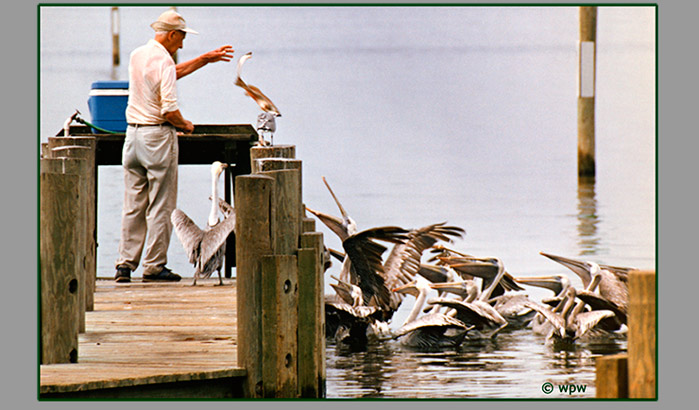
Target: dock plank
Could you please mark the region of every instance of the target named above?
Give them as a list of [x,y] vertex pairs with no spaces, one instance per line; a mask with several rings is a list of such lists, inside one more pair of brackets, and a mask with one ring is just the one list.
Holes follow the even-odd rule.
[[192,287],[188,280],[176,283],[146,283],[137,281],[127,284],[118,284],[110,280],[97,280],[93,311],[86,314],[86,332],[79,335],[78,363],[40,365],[40,394],[109,389],[157,384],[238,377],[245,376],[245,370],[237,367],[237,343],[236,292],[235,279],[224,279],[224,286],[215,286],[217,279],[198,281],[198,286]]

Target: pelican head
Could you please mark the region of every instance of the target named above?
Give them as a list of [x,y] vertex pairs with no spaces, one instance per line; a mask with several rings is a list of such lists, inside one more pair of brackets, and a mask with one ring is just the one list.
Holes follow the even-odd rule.
[[570,286],[570,281],[565,275],[552,275],[546,276],[523,277],[515,278],[516,282],[528,285],[549,289],[556,295],[560,294]]
[[224,169],[228,167],[228,165],[219,161],[216,161],[212,163],[211,168],[211,173],[212,177],[217,178],[218,178],[223,171]]
[[325,177],[323,175],[322,179],[328,189],[330,193],[337,205],[340,211],[342,216],[343,226],[346,230],[349,235],[354,235],[358,231],[356,222],[348,215],[344,208],[335,195],[333,191],[329,185]]
[[436,283],[430,284],[430,287],[435,290],[448,292],[456,295],[464,299],[468,298],[473,299],[478,295],[479,291],[478,287],[471,279],[466,281],[458,281],[452,282]]
[[330,284],[335,290],[340,297],[342,299],[347,302],[351,301],[351,305],[354,307],[361,306],[363,303],[363,295],[361,289],[357,286],[346,282],[332,275],[330,276],[339,282],[336,284]]
[[426,291],[430,289],[430,282],[423,278],[418,276],[416,279],[404,285],[392,289],[393,292],[404,294],[408,294],[413,296],[417,298],[421,291]]
[[578,260],[541,252],[540,254],[552,260],[561,264],[569,269],[579,276],[583,283],[584,287],[588,287],[592,279],[592,271],[596,265],[599,272],[599,266],[592,262]]

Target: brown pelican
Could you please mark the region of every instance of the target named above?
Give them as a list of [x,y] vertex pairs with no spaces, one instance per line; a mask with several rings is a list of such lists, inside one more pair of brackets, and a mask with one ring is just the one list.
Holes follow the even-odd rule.
[[583,312],[585,306],[584,302],[580,301],[576,303],[576,288],[570,287],[566,290],[566,294],[557,312],[546,306],[530,301],[529,306],[543,315],[548,321],[552,325],[552,329],[546,339],[556,342],[563,342],[570,343],[580,339],[586,335],[592,334],[594,330],[600,329],[600,324],[606,319],[615,317],[614,311],[606,310],[598,310]]
[[[383,274],[386,285],[390,290],[406,284],[414,280],[416,275],[424,268],[421,262],[423,252],[439,241],[452,242],[452,237],[462,237],[465,232],[462,228],[454,226],[445,226],[445,222],[411,230],[407,235],[408,239],[402,243],[395,244],[384,264]],[[404,292],[392,292],[390,307],[394,312],[398,309],[404,297]]]
[[[492,283],[498,272],[498,267],[491,263],[473,263],[473,256],[466,254],[447,248],[442,245],[433,247],[441,253],[435,257],[440,263],[450,267],[459,273],[465,279],[476,277],[483,279],[481,292],[483,291]],[[520,291],[524,289],[518,285],[514,279],[506,270],[501,280],[493,290],[493,295],[498,296],[502,295],[507,291]]]
[[[519,283],[534,286],[551,290],[555,296],[542,299],[541,302],[551,307],[555,313],[559,313],[563,306],[562,302],[566,296],[568,288],[571,287],[570,279],[563,275],[552,275],[548,276],[524,277],[514,278]],[[534,333],[542,335],[547,335],[551,329],[551,325],[548,321],[542,314],[537,312],[531,323]]]
[[393,292],[409,294],[415,297],[415,303],[404,323],[392,336],[404,345],[415,349],[455,347],[461,344],[471,328],[458,319],[438,312],[418,316],[424,304],[431,285],[426,279],[418,276],[414,281],[394,289]]
[[382,261],[382,255],[388,248],[375,241],[379,240],[396,244],[405,242],[409,238],[405,235],[409,232],[400,227],[390,226],[373,228],[358,232],[356,223],[348,214],[337,198],[324,177],[323,181],[336,203],[343,218],[338,218],[306,207],[307,210],[318,218],[339,237],[347,256],[344,260],[340,276],[341,280],[358,286],[362,290],[363,304],[376,306],[387,312],[392,312],[391,303],[391,294],[384,277],[384,269]]
[[336,295],[326,295],[325,299],[326,337],[333,339],[338,343],[349,345],[354,350],[362,350],[368,342],[370,333],[380,337],[384,329],[377,323],[381,323],[381,314],[378,308],[374,306],[362,306],[363,300],[361,290],[356,286],[334,277],[339,283],[330,285],[336,290]]
[[[192,285],[194,286],[199,278],[205,279],[210,277],[214,270],[218,271],[219,285],[223,285],[221,273],[225,251],[226,239],[234,231],[236,220],[234,209],[227,203],[218,197],[218,178],[227,165],[217,161],[211,165],[212,195],[210,199],[212,203],[206,227],[203,231],[180,209],[172,210],[171,219],[176,234],[189,257],[189,262],[195,266],[194,279]],[[218,211],[219,207],[224,215],[223,221],[219,221]]]
[[541,252],[540,254],[565,266],[579,276],[582,281],[584,287],[589,289],[591,283],[595,275],[600,275],[598,294],[614,305],[625,315],[627,310],[628,298],[628,288],[627,284],[628,274],[634,268],[625,268],[606,265],[598,265],[597,263],[588,261],[582,261]]
[[252,57],[252,52],[249,52],[239,58],[237,65],[236,78],[235,84],[245,90],[246,94],[252,98],[260,107],[263,111],[258,118],[257,128],[259,135],[259,139],[258,143],[261,145],[267,145],[263,135],[266,131],[271,133],[271,141],[273,141],[273,135],[276,130],[275,117],[281,117],[281,113],[271,100],[265,95],[261,91],[257,86],[246,84],[241,77],[243,63]]
[[565,295],[566,290],[571,286],[570,280],[565,275],[552,275],[548,276],[516,277],[515,281],[522,284],[534,286],[551,290],[555,296],[551,298],[542,299],[542,302],[554,307],[558,305]]
[[461,263],[465,269],[471,265],[478,269],[484,264],[493,265],[498,272],[484,291],[479,294],[477,287],[464,282],[461,286],[461,293],[453,283],[434,284],[430,287],[437,289],[444,289],[462,295],[466,292],[466,298],[462,301],[454,299],[438,298],[429,300],[428,304],[436,304],[454,309],[453,315],[464,323],[476,327],[468,334],[468,338],[491,338],[508,325],[508,321],[489,303],[492,292],[498,285],[505,273],[504,265],[498,258],[469,258],[463,257]]

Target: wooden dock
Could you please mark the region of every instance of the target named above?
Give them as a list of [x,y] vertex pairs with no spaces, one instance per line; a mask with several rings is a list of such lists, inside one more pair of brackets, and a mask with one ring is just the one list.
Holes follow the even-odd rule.
[[304,216],[301,183],[301,162],[295,159],[295,146],[253,147],[247,133],[236,133],[236,127],[197,126],[202,133],[192,141],[191,149],[183,150],[187,138],[181,138],[180,160],[184,151],[202,152],[206,156],[187,159],[198,162],[224,154],[226,162],[235,161],[235,172],[225,182],[224,199],[228,200],[235,189],[236,236],[230,235],[225,264],[229,267],[236,261],[236,280],[226,277],[226,286],[214,286],[218,278],[202,282],[205,286],[192,287],[187,280],[177,283],[142,283],[116,284],[112,279],[96,281],[93,259],[96,252],[94,214],[80,211],[97,204],[94,186],[98,167],[110,162],[99,156],[107,144],[123,144],[123,136],[88,136],[52,137],[42,149],[40,184],[40,296],[40,398],[319,398],[325,396],[325,372],[322,233],[315,231],[315,221]]
[[229,397],[242,397],[242,385],[246,372],[237,366],[237,324],[235,279],[224,279],[225,286],[213,286],[219,281],[215,278],[201,281],[193,288],[189,279],[174,283],[144,283],[136,279],[130,284],[118,284],[111,280],[97,280],[94,311],[86,312],[86,332],[79,335],[79,363],[40,365],[40,394],[42,398],[60,397],[124,398],[143,397],[166,398]]

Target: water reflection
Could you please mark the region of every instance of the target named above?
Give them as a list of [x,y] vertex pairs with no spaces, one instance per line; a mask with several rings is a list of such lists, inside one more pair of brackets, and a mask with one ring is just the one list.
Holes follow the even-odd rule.
[[626,351],[626,338],[599,338],[586,343],[559,345],[547,343],[544,337],[535,335],[528,329],[501,332],[495,339],[484,341],[470,341],[455,349],[429,351],[409,349],[394,341],[372,344],[363,352],[353,352],[329,343],[327,350],[327,398],[366,398],[525,398],[547,397],[541,392],[541,385],[546,381],[557,383],[582,384],[587,385],[587,390],[575,397],[594,397],[594,377],[595,359],[601,355],[615,354]]
[[599,249],[600,239],[597,232],[597,226],[599,222],[599,217],[597,211],[597,206],[595,194],[595,177],[580,177],[578,180],[578,227],[580,255],[593,255],[597,253]]

